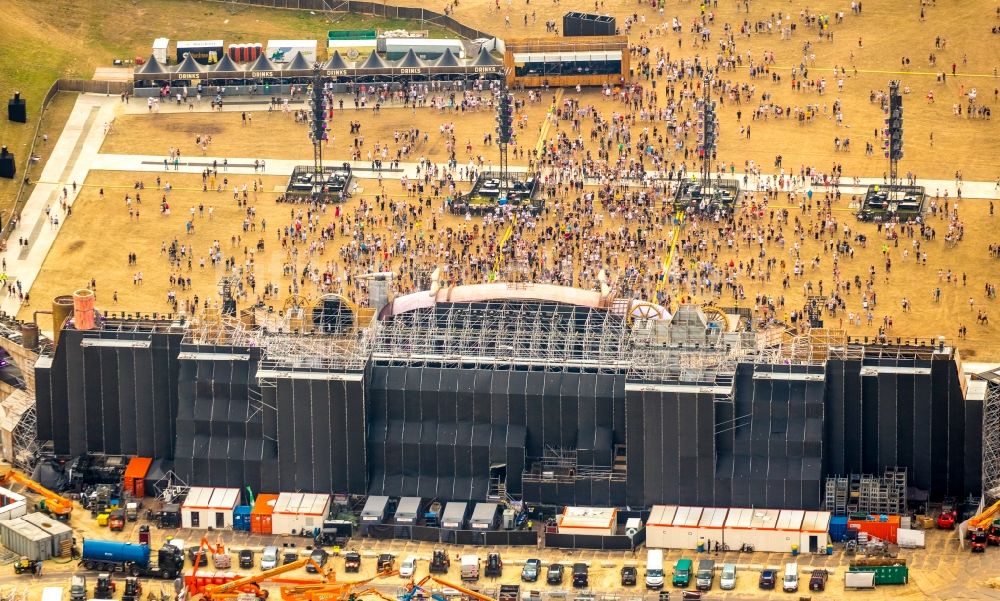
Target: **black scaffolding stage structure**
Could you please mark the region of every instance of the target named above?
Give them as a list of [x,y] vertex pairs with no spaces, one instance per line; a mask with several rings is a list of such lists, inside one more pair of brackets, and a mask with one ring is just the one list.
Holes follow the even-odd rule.
[[732,215],[736,208],[739,197],[740,187],[739,181],[735,179],[713,179],[707,182],[701,179],[681,181],[677,186],[674,197],[674,212],[680,211],[704,214],[710,214],[720,212],[725,215]]
[[536,178],[527,174],[508,173],[504,175],[499,172],[490,171],[479,174],[470,192],[459,196],[452,202],[451,211],[456,214],[470,213],[476,215],[494,212],[498,208],[508,207],[515,208],[527,208],[536,214],[544,207],[544,200],[536,198],[538,187]]
[[910,485],[932,500],[982,493],[985,436],[983,400],[968,392],[957,350],[939,341],[871,342],[848,338],[842,331],[815,329],[772,344],[757,332],[715,327],[700,308],[684,305],[666,320],[633,317],[637,301],[599,301],[600,293],[538,284],[485,284],[397,297],[374,317],[331,294],[320,311],[337,317],[343,327],[327,328],[309,307],[290,306],[283,312],[247,308],[237,319],[206,312],[189,321],[106,319],[95,330],[77,331],[69,321],[52,352],[43,354],[35,366],[38,438],[62,458],[94,453],[152,456],[189,485],[246,487],[254,490],[416,496],[441,500],[494,500],[501,495],[531,504],[646,507],[655,504],[821,509],[826,477],[906,469]]
[[353,176],[350,163],[345,162],[338,166],[332,165],[323,165],[318,173],[313,166],[295,166],[285,192],[285,199],[292,202],[310,202],[314,200],[321,202],[341,202],[349,199]]
[[926,197],[925,188],[921,186],[898,185],[869,185],[856,217],[862,221],[878,221],[885,222],[892,221],[907,222],[920,220],[925,210]]

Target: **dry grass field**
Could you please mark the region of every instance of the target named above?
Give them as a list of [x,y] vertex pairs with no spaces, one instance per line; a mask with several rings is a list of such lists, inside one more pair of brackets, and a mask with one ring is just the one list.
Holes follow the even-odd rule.
[[[685,33],[680,50],[675,33],[654,34],[650,45],[664,47],[672,55],[714,57],[723,22],[766,19],[779,11],[791,11],[800,28],[790,41],[773,34],[738,39],[738,49],[758,59],[764,51],[774,51],[778,82],[768,78],[749,79],[746,68],[721,73],[721,77],[754,86],[754,101],[721,105],[720,160],[735,163],[738,171],[751,159],[768,171],[780,153],[787,173],[808,165],[827,173],[833,163],[841,163],[847,176],[879,176],[887,169],[884,157],[863,153],[884,116],[868,95],[895,77],[911,90],[906,99],[906,155],[901,168],[923,178],[949,179],[960,169],[966,180],[994,180],[1000,173],[996,121],[954,116],[951,107],[975,86],[981,102],[996,107],[994,63],[1000,61],[1000,37],[990,35],[994,6],[984,2],[929,6],[922,21],[916,5],[866,4],[861,16],[850,14],[849,3],[824,2],[809,4],[812,15],[846,11],[845,23],[833,25],[834,40],[819,41],[812,29],[803,32],[798,14],[806,7],[782,2],[752,2],[748,18],[740,1],[722,0],[714,10],[713,41],[704,48],[691,47],[692,35]],[[149,313],[168,310],[166,298],[171,273],[159,245],[174,238],[193,245],[196,258],[191,272],[192,290],[176,290],[180,298],[214,298],[221,268],[200,268],[197,260],[214,240],[243,259],[243,247],[262,236],[254,232],[231,250],[230,237],[242,234],[242,210],[233,205],[230,193],[202,193],[198,176],[170,175],[172,216],[160,216],[153,189],[146,189],[140,222],[130,221],[121,197],[137,178],[150,185],[155,176],[93,171],[31,294],[41,300],[96,279],[99,304],[111,310]],[[873,325],[843,325],[852,335],[874,335],[886,314],[893,318],[892,338],[956,336],[959,324],[968,326],[968,339],[959,343],[966,357],[986,360],[1000,356],[992,343],[997,334],[996,301],[985,297],[984,284],[1000,284],[1000,265],[988,256],[986,245],[1000,240],[986,202],[966,199],[960,204],[966,238],[952,249],[942,240],[947,223],[933,219],[939,237],[922,245],[929,258],[926,268],[900,258],[906,237],[897,249],[890,244],[894,262],[891,280],[885,281],[880,241],[874,225],[859,224],[847,208],[847,196],[837,206],[836,219],[868,237],[868,245],[840,263],[844,277],[865,276],[870,265],[876,266],[879,298]],[[307,159],[311,156],[304,127],[287,114],[254,111],[252,127],[242,127],[239,113],[192,113],[119,116],[101,151],[105,153],[165,155],[169,147],[180,147],[184,156],[199,155],[194,136],[212,134],[207,156]],[[333,161],[346,159],[351,142],[348,121],[361,120],[366,150],[378,142],[391,142],[394,131],[415,127],[430,132],[429,140],[412,151],[409,161],[424,156],[440,163],[447,157],[437,127],[453,121],[458,132],[460,165],[466,157],[464,142],[470,139],[474,154],[486,153],[481,136],[495,127],[492,113],[441,114],[431,109],[385,109],[378,115],[348,107],[332,121],[335,138],[326,157]],[[544,19],[560,17],[564,11],[593,9],[593,5],[575,0],[503,4],[499,16],[485,0],[461,0],[456,16],[474,26],[500,28],[505,11],[516,17],[507,35],[544,35]],[[273,203],[274,189],[284,178],[264,177],[264,190],[252,204],[268,225],[265,254],[257,259],[258,282],[274,281],[285,291],[291,280],[281,272],[287,256],[275,243],[273,227],[288,224],[290,207]],[[803,257],[821,256],[820,266],[782,291],[780,275],[765,284],[742,279],[749,300],[759,293],[785,297],[787,312],[802,305],[804,281],[832,281],[832,262],[819,243],[803,240]],[[765,91],[778,105],[795,108],[817,105],[818,116],[805,123],[782,119],[753,120],[750,115]],[[789,70],[800,62],[805,40],[814,43],[805,58],[810,65],[810,79],[826,78],[827,93],[791,90]],[[604,7],[620,19],[634,11],[646,17],[644,32],[661,21],[646,5],[627,2]],[[546,105],[530,105],[521,143],[533,148]],[[664,15],[689,23],[699,12],[698,2],[670,4]],[[215,206],[214,218],[196,217],[195,233],[187,235],[184,226],[191,206]],[[620,107],[585,89],[580,100],[607,115]],[[931,301],[939,270],[955,272],[957,284],[942,284],[942,301]],[[830,114],[834,100],[843,102],[844,123],[838,125]],[[851,151],[834,151],[834,137],[851,138]],[[448,216],[439,219],[439,228],[463,226],[464,220]],[[317,261],[335,261],[341,237]],[[989,325],[976,324],[976,311],[985,309],[994,321]],[[843,90],[839,90],[833,66],[845,66]],[[750,259],[744,251],[721,256],[720,261]],[[365,180],[363,198],[371,199],[377,186]],[[771,245],[767,255],[787,260],[787,253]],[[126,265],[129,251],[139,253],[138,266]],[[937,34],[947,39],[946,48],[934,49]],[[100,186],[110,191],[102,204],[96,194]],[[928,54],[937,52],[937,67],[927,66]],[[386,182],[387,190],[398,195],[398,182]],[[143,271],[143,286],[133,284],[134,274]],[[633,43],[642,43],[638,25],[632,32]],[[344,209],[350,213],[361,200],[356,196]],[[945,83],[937,81],[935,71],[948,71]],[[636,227],[618,220],[605,227]],[[902,311],[902,298],[910,300],[912,311]],[[903,55],[912,59],[908,68],[899,66]],[[540,227],[559,224],[552,215]],[[528,10],[528,28],[518,25]],[[934,91],[935,103],[926,101],[926,92]],[[530,11],[538,11],[537,23],[531,24]],[[749,124],[750,139],[738,131]],[[109,300],[115,290],[120,294],[116,305]],[[958,77],[951,77],[951,63],[955,61]],[[582,135],[586,140],[591,126],[585,123]],[[788,205],[783,196],[771,206]],[[678,262],[693,258],[678,252]],[[236,184],[251,179],[234,175]],[[861,303],[856,295],[847,302]]]

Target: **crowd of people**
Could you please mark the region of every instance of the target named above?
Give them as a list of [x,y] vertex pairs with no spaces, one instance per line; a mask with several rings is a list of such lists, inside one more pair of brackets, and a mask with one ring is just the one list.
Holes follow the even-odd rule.
[[[884,337],[914,305],[940,302],[943,286],[983,285],[988,300],[995,296],[994,282],[972,282],[948,254],[963,241],[965,222],[956,199],[934,193],[926,216],[915,222],[883,221],[872,226],[858,224],[852,213],[861,200],[857,192],[842,192],[843,165],[786,167],[777,156],[772,169],[742,158],[713,155],[715,176],[737,180],[741,189],[733,208],[711,203],[677,213],[673,203],[674,190],[702,168],[702,113],[706,80],[720,109],[734,113],[740,128],[718,134],[749,138],[763,120],[792,118],[804,126],[823,115],[842,123],[845,103],[839,97],[851,75],[845,63],[830,79],[816,74],[814,44],[829,43],[835,29],[851,17],[844,14],[780,13],[736,23],[720,23],[705,2],[698,17],[686,23],[674,18],[655,25],[639,15],[630,20],[634,82],[593,93],[516,92],[517,139],[512,157],[538,178],[544,204],[540,212],[505,205],[481,217],[451,213],[451,202],[490,166],[494,137],[489,130],[477,141],[458,139],[454,122],[468,112],[493,111],[497,87],[486,82],[463,88],[454,83],[416,84],[395,91],[384,85],[357,86],[346,97],[327,92],[327,106],[336,119],[363,110],[352,122],[348,140],[328,140],[337,155],[371,164],[375,185],[344,204],[302,203],[288,206],[281,221],[267,224],[255,208],[272,200],[257,177],[220,175],[217,166],[202,173],[206,190],[229,189],[242,212],[241,233],[197,250],[183,240],[199,221],[212,219],[213,207],[192,208],[176,238],[162,243],[161,256],[170,264],[167,299],[175,310],[194,311],[204,299],[192,293],[192,284],[212,266],[238,278],[237,296],[244,303],[279,304],[287,295],[341,293],[361,306],[367,303],[365,272],[392,271],[399,294],[427,288],[429,274],[438,268],[446,285],[519,279],[599,289],[601,272],[628,284],[630,294],[671,308],[684,301],[752,308],[756,321],[795,324],[821,316],[829,326],[871,329]],[[439,121],[435,126],[397,129],[390,139],[375,140],[365,134],[367,119],[381,119],[383,106]],[[926,298],[916,292],[892,307],[885,299],[901,268],[921,270],[930,286]],[[752,52],[742,47],[746,38],[779,33],[782,40],[803,39],[795,50]],[[432,161],[422,152],[432,137],[444,141],[446,158]],[[263,252],[280,253],[280,275],[261,270]],[[774,99],[775,86],[787,86],[802,99],[794,104]],[[525,106],[552,105],[541,121],[529,119]],[[987,306],[970,303],[978,313],[977,326],[988,325]],[[833,140],[837,151],[850,151],[850,138],[845,134]],[[779,59],[796,66],[785,76],[772,68]],[[530,133],[545,125],[546,136],[535,146]],[[212,137],[200,135],[196,144],[204,155]],[[884,93],[871,91],[870,103],[885,104]],[[389,180],[384,172],[406,167],[406,174]],[[176,162],[181,149],[171,149],[165,168]],[[1000,243],[989,247],[990,256],[1000,259]],[[694,43],[695,50],[683,54],[683,39]],[[861,17],[860,3],[852,3],[852,16]],[[865,142],[869,155],[881,139]],[[978,116],[990,116],[972,98]],[[676,49],[662,40],[676,36]]]

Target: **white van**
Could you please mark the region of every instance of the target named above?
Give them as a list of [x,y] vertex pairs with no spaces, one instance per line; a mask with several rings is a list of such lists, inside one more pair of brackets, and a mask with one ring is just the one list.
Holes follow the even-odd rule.
[[664,584],[663,553],[662,549],[650,549],[647,553],[647,558],[645,580],[646,587],[649,589],[661,589]]
[[264,548],[261,557],[260,566],[262,570],[269,570],[275,568],[278,564],[278,556],[279,552],[277,546],[269,546]]
[[785,567],[782,587],[785,592],[794,592],[798,591],[799,572],[797,563],[787,563]]
[[469,554],[460,556],[461,578],[462,581],[474,581],[478,580],[480,576],[479,571],[480,570],[479,559],[477,555]]
[[413,577],[416,567],[417,558],[413,556],[409,556],[401,563],[399,570],[399,577],[408,578]]

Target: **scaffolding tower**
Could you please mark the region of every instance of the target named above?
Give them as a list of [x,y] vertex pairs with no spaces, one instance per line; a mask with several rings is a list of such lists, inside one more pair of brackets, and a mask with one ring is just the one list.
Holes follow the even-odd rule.
[[881,476],[866,474],[851,474],[847,476],[835,475],[826,478],[824,497],[824,509],[838,515],[864,514],[869,515],[898,515],[905,512],[907,505],[907,471],[905,467],[887,468]]
[[982,472],[984,499],[988,504],[1000,499],[1000,375],[988,383],[983,410],[983,461]]

